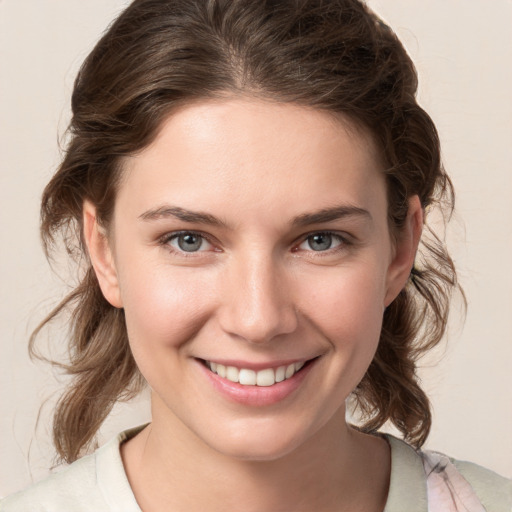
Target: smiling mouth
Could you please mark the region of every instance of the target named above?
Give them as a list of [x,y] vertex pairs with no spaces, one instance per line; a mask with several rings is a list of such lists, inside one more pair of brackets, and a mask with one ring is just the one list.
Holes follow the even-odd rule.
[[291,378],[305,366],[313,360],[297,362],[275,368],[268,368],[257,371],[250,369],[242,368],[238,368],[234,366],[228,366],[210,361],[204,361],[206,367],[213,373],[234,383],[238,383],[244,386],[253,386],[268,387]]

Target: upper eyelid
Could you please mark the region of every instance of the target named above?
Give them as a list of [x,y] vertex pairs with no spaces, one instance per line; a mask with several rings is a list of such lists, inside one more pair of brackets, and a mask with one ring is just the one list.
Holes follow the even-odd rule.
[[345,232],[341,232],[334,230],[316,230],[304,234],[297,238],[293,245],[296,245],[302,243],[310,237],[316,235],[320,234],[329,235],[336,237],[345,242],[348,243],[355,238],[349,234]]
[[161,241],[168,241],[178,236],[187,234],[191,234],[202,237],[204,239],[213,244],[214,243],[212,240],[213,237],[210,235],[201,231],[195,230],[179,230],[167,232],[157,238]]
[[[292,246],[291,251],[296,254],[300,252],[310,255],[315,258],[326,257],[348,250],[354,245],[354,241],[350,239],[349,235],[334,231],[324,230],[316,230],[318,231],[313,231],[299,238]],[[329,247],[327,250],[316,251],[311,248],[301,248],[300,246],[305,243],[310,236],[313,236],[317,234],[328,234],[338,239],[339,244],[333,247]]]
[[[195,230],[180,230],[176,231],[165,232],[162,236],[158,237],[158,241],[159,245],[168,245],[170,241],[181,235],[191,234],[197,236],[201,237],[203,239],[217,250],[219,249],[219,243],[210,235],[201,231]],[[182,253],[188,256],[208,251],[197,251],[188,253],[185,251]],[[170,250],[177,252],[182,252],[172,248]]]

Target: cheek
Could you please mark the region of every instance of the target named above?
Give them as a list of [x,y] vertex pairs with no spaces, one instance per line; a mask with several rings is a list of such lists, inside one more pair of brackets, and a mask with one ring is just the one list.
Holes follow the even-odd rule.
[[362,379],[374,357],[379,342],[383,316],[384,279],[382,271],[371,271],[372,267],[365,266],[360,269],[351,268],[345,272],[339,268],[329,279],[317,280],[317,284],[323,283],[323,287],[317,287],[316,292],[310,295],[307,307],[304,308],[304,314],[331,346],[333,357],[331,371],[325,376],[332,388],[339,390],[338,400],[346,398]]
[[385,278],[384,273],[380,271],[378,265],[372,272],[372,267],[367,265],[360,265],[359,267],[335,269],[321,278],[317,276],[310,281],[315,286],[309,288],[313,291],[308,294],[303,293],[307,298],[305,309],[318,325],[322,326],[332,334],[333,339],[343,338],[350,330],[350,339],[366,338],[371,333],[379,335],[383,316],[385,291]]
[[128,333],[131,344],[135,351],[139,345],[148,346],[180,346],[192,337],[207,319],[210,305],[207,279],[201,279],[194,275],[194,269],[184,268],[179,270],[162,267],[146,272],[133,272],[121,277],[122,286],[121,291],[125,311]]

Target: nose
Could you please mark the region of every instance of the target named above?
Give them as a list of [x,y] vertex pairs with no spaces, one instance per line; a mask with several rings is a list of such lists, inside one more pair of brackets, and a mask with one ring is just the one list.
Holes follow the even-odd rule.
[[273,261],[271,257],[253,256],[249,258],[242,258],[230,265],[222,285],[222,303],[219,313],[219,319],[222,329],[229,334],[242,338],[248,342],[259,344],[266,343],[281,335],[289,334],[295,331],[298,323],[297,315],[292,298],[293,294],[290,284],[287,280],[283,269]]

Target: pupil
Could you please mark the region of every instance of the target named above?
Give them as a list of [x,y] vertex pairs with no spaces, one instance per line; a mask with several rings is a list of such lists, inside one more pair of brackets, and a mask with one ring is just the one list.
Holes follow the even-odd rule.
[[321,251],[326,250],[330,248],[332,243],[332,239],[331,235],[327,234],[317,234],[309,237],[309,244],[311,248],[315,251]]
[[192,252],[196,251],[200,248],[202,241],[200,237],[192,234],[186,234],[178,237],[178,245],[183,251]]

